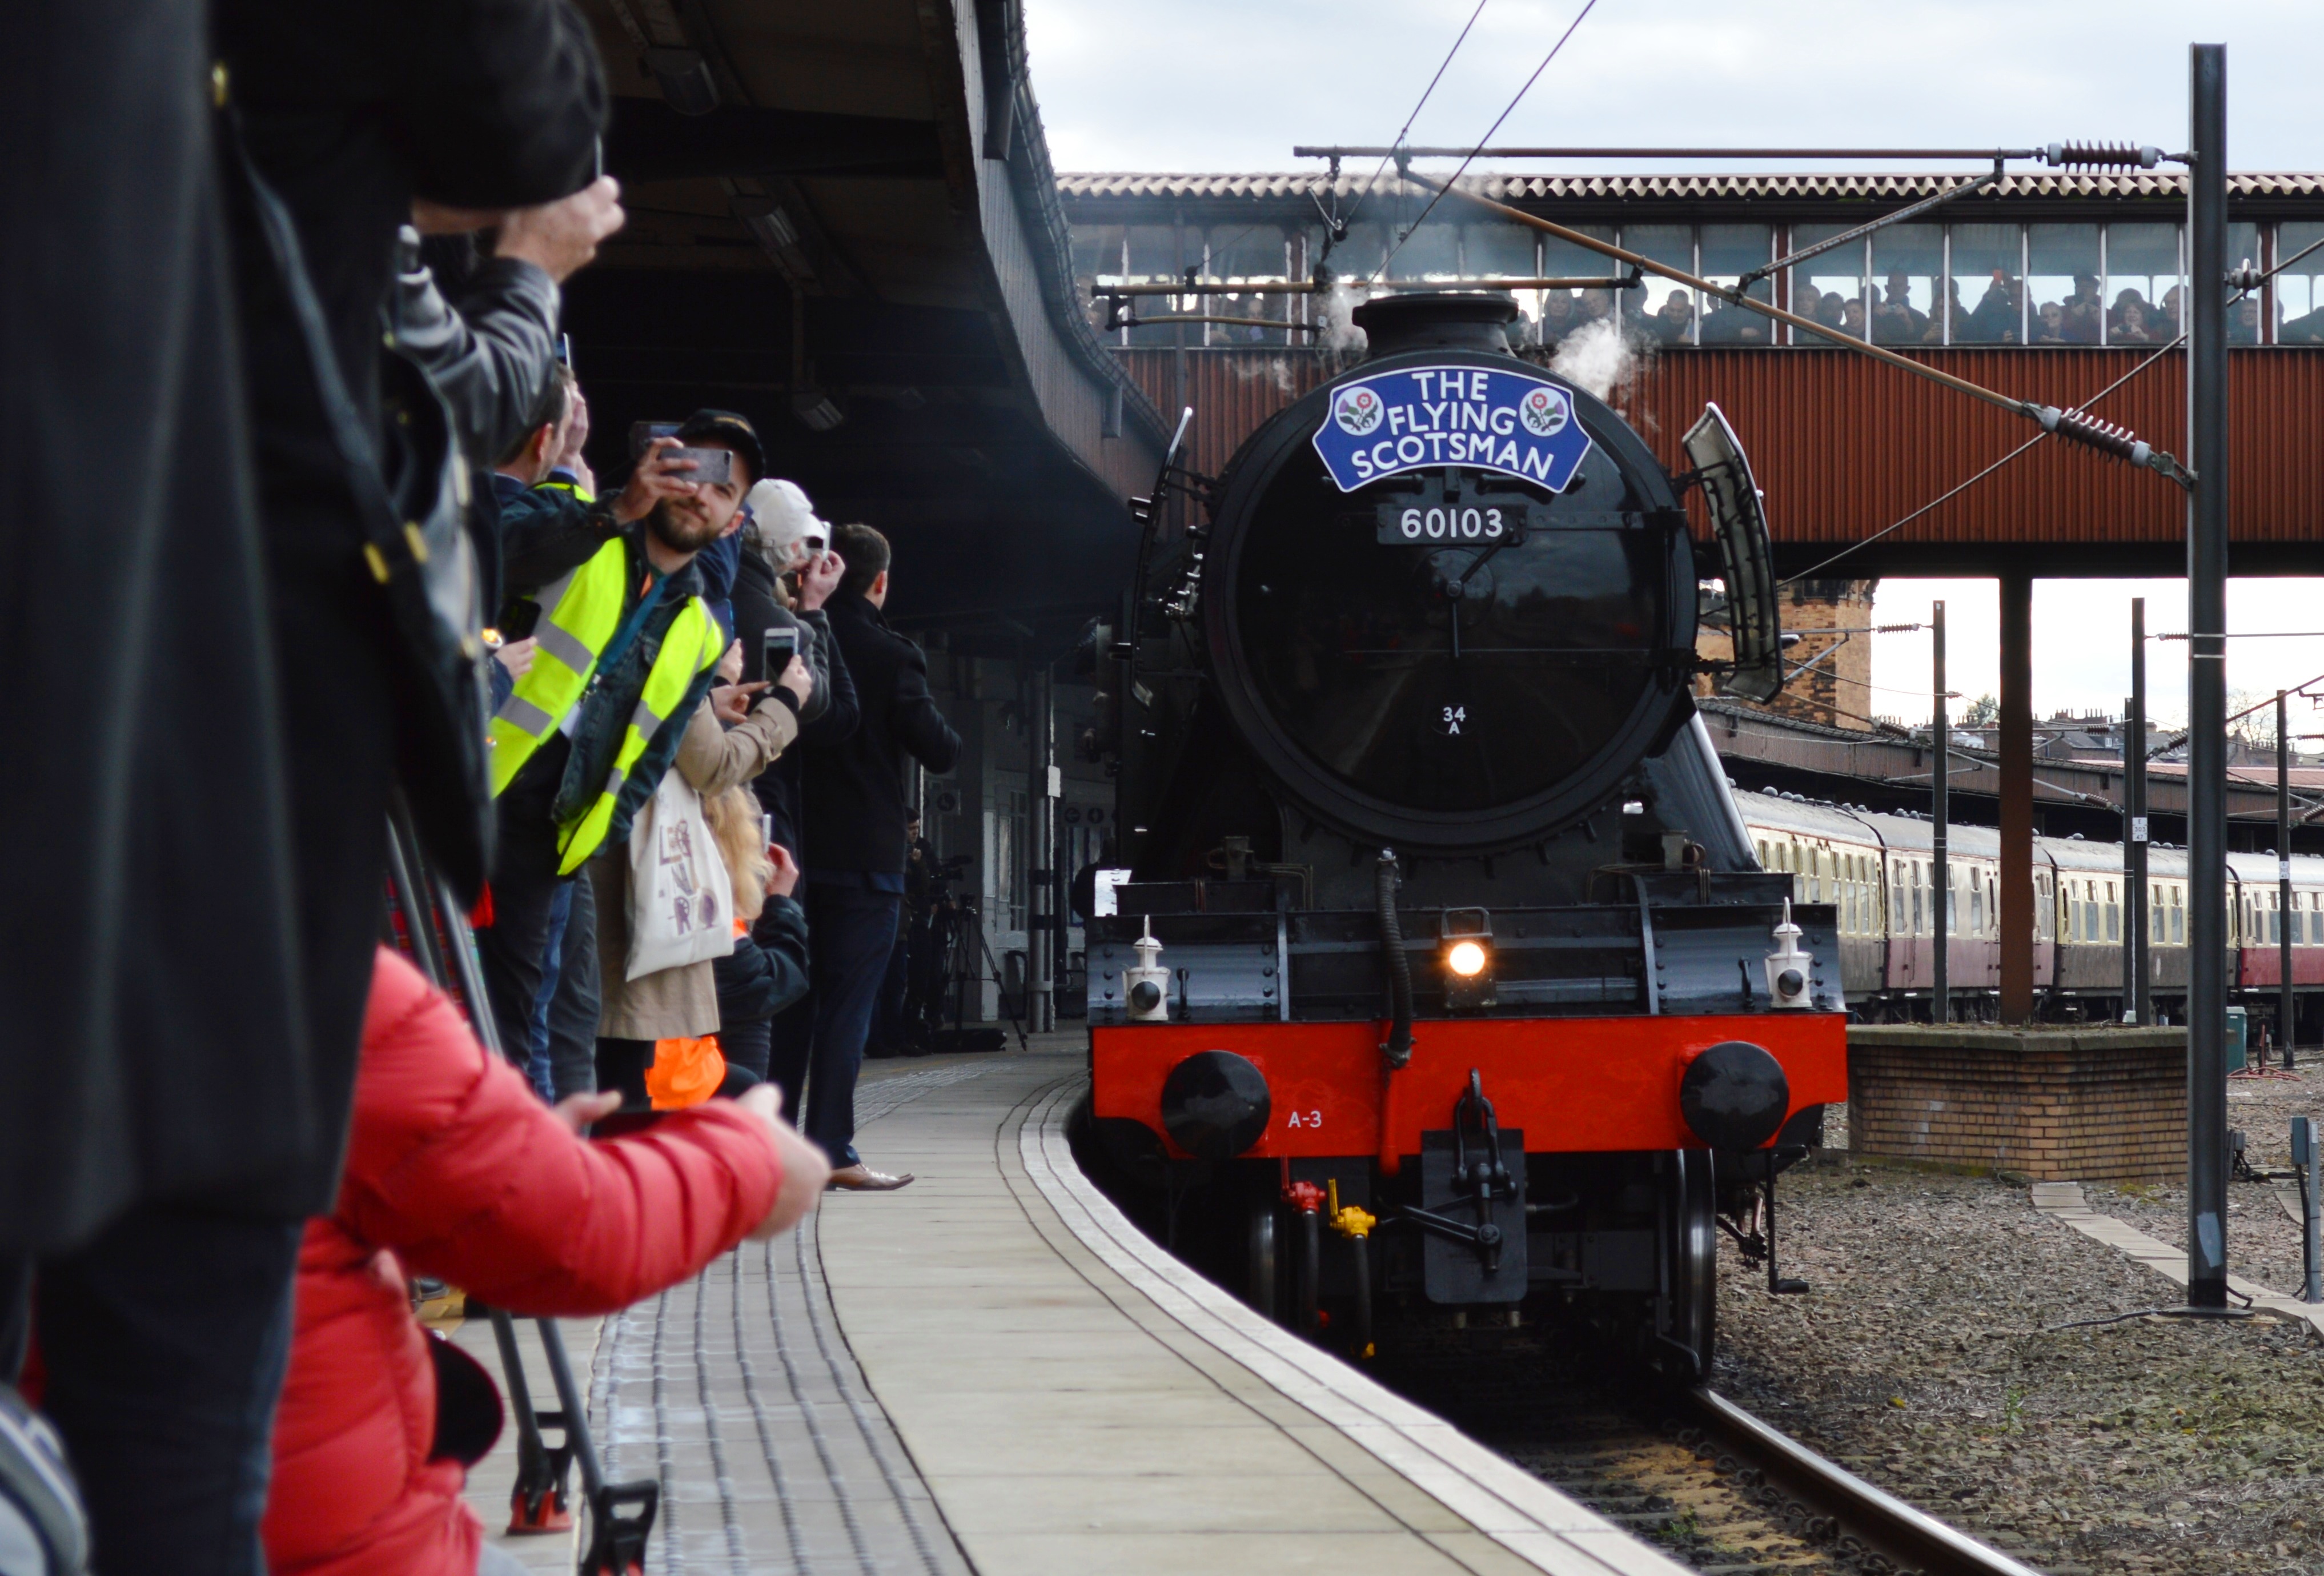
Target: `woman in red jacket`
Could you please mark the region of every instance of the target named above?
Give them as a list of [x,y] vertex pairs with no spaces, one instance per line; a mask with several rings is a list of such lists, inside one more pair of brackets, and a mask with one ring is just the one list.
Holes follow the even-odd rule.
[[613,1139],[584,1141],[578,1129],[615,1109],[618,1094],[576,1096],[549,1110],[515,1068],[484,1050],[453,1006],[395,952],[380,950],[369,1003],[346,1164],[336,1213],[309,1224],[298,1263],[293,1351],[275,1425],[273,1478],[263,1530],[273,1576],[476,1576],[483,1527],[461,1500],[466,1469],[451,1459],[432,1460],[437,1387],[426,1335],[410,1312],[406,1275],[438,1276],[519,1315],[588,1315],[615,1311],[695,1275],[745,1237],[766,1239],[791,1227],[815,1204],[828,1172],[821,1154],[780,1120],[772,1085],[666,1116],[650,1129]]

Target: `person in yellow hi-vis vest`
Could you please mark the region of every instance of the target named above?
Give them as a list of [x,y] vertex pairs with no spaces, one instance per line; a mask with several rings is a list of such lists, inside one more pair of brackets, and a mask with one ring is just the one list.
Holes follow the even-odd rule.
[[[743,494],[766,468],[762,447],[748,419],[730,412],[704,410],[646,449],[621,493],[590,505],[585,529],[561,529],[548,541],[503,542],[509,602],[501,620],[505,635],[532,640],[531,662],[491,720],[492,785],[497,801],[498,844],[490,889],[490,923],[479,931],[486,983],[504,1046],[525,1047],[541,981],[550,912],[558,892],[600,851],[621,848],[634,817],[676,758],[690,721],[709,702],[722,719],[741,723],[757,701],[754,732],[788,742],[804,684],[712,686],[731,640],[702,600],[695,556],[738,525]],[[681,450],[723,450],[728,456],[724,479],[700,479]],[[567,925],[582,922],[586,906],[574,901]]]

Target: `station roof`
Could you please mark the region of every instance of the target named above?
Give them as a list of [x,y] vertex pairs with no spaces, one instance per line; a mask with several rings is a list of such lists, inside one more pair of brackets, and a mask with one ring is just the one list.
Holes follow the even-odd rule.
[[591,460],[606,481],[626,473],[628,425],[715,405],[745,412],[765,438],[776,473],[800,482],[831,521],[861,520],[888,532],[898,551],[896,615],[913,622],[1071,619],[1110,604],[1136,539],[1123,499],[1151,485],[1165,434],[1153,407],[1102,346],[1073,296],[1069,244],[1028,72],[1019,0],[931,7],[908,0],[578,0],[596,36],[613,96],[604,165],[622,180],[629,223],[567,291],[576,371],[592,404]]

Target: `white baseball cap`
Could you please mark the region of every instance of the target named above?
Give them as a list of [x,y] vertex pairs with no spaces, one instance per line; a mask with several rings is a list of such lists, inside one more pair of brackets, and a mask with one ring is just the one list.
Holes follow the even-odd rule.
[[821,553],[830,545],[831,527],[816,514],[807,493],[793,482],[771,477],[753,484],[744,501],[769,546],[785,565]]

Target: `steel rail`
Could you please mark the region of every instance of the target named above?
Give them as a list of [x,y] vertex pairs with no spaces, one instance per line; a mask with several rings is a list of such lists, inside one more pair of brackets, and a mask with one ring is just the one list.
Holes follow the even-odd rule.
[[2041,1576],[2031,1567],[1936,1519],[1803,1446],[1708,1388],[1695,1388],[1682,1397],[1682,1405],[1727,1452],[1761,1469],[1770,1481],[1905,1570],[1917,1570],[1928,1576]]

